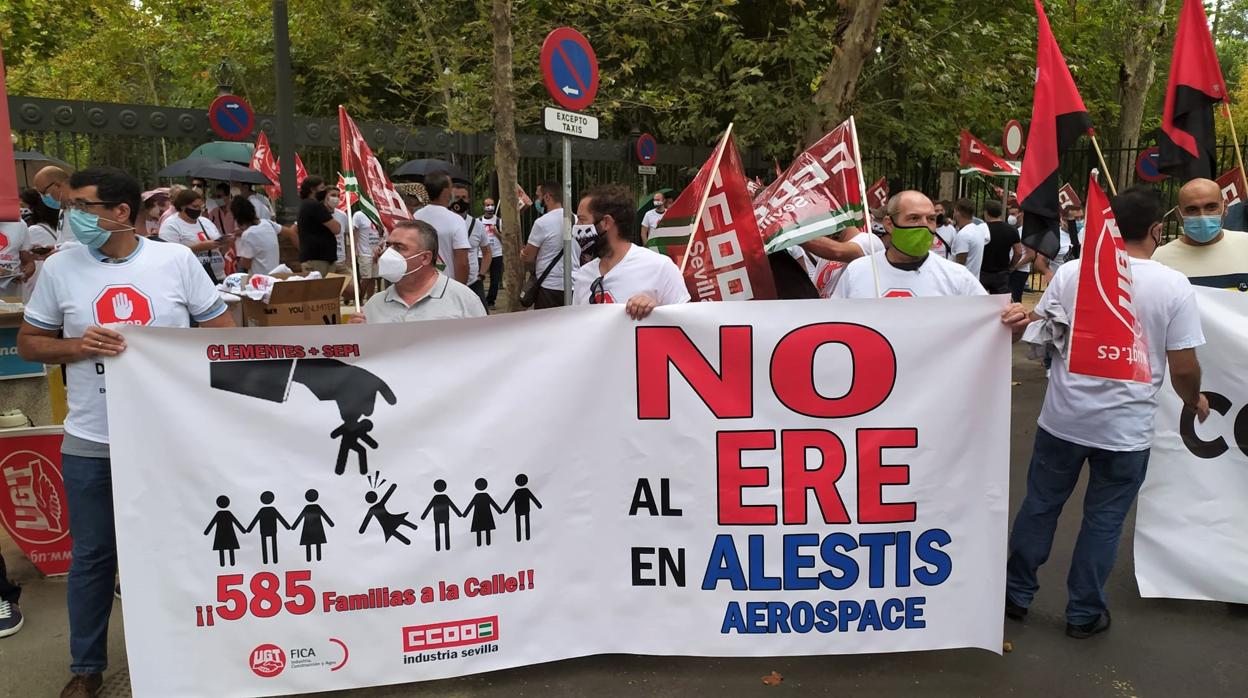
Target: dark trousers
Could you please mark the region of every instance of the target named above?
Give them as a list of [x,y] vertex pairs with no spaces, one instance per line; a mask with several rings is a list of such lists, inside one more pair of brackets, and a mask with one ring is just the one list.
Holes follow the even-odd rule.
[[1004,294],[1010,292],[1008,280],[1008,271],[990,272],[985,272],[980,273],[980,280],[981,284],[989,294]]
[[62,468],[70,521],[70,531],[73,538],[72,561],[67,584],[67,598],[70,638],[71,672],[79,674],[103,672],[107,666],[107,644],[109,620],[113,607],[114,580],[117,569],[117,559],[111,478],[111,460],[106,458],[90,458],[62,454]]
[[535,309],[542,309],[560,307],[564,306],[564,293],[562,289],[553,290],[544,288],[539,288],[535,302]]
[[492,258],[491,264],[489,270],[489,287],[485,301],[488,308],[493,308],[496,302],[502,283],[504,271],[504,259],[500,256]]
[[484,282],[479,278],[468,284],[468,288],[474,292],[482,301],[484,304],[485,300]]
[[1065,504],[1075,488],[1085,461],[1089,464],[1089,478],[1083,505],[1083,516],[1067,579],[1068,602],[1066,610],[1067,623],[1084,624],[1094,621],[1107,610],[1105,584],[1116,560],[1124,521],[1145,477],[1150,451],[1118,452],[1088,447],[1069,442],[1038,428],[1032,458],[1028,471],[1027,494],[1015,519],[1009,542],[1007,566],[1007,598],[1019,607],[1029,607],[1039,587],[1037,570],[1049,557],[1058,520]]
[[14,583],[10,581],[7,575],[7,569],[5,561],[2,555],[0,555],[0,601],[5,601],[16,604],[20,599],[21,588]]
[[1025,291],[1030,272],[1017,270],[1012,270],[1009,275],[1009,286],[1011,295],[1013,302],[1021,302],[1023,295]]

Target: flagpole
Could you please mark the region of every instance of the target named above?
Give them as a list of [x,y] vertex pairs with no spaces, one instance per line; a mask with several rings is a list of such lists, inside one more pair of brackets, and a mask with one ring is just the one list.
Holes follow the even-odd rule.
[[1246,196],[1248,196],[1248,170],[1245,170],[1243,158],[1230,107],[1228,102],[1223,100],[1224,114],[1227,118],[1237,163],[1241,176],[1241,181],[1245,187],[1244,191]]
[[1090,129],[1088,133],[1098,158],[1103,174],[1106,178],[1108,184],[1112,194],[1117,197],[1117,192],[1116,187],[1109,172],[1108,168],[1094,131]]
[[711,185],[718,170],[724,152],[727,146],[727,141],[732,131],[734,124],[730,122],[720,141],[710,172],[711,179],[704,189],[692,225],[691,231],[686,246],[686,250],[680,265],[680,271],[683,277],[694,241],[700,229],[699,224],[711,190]]
[[[871,215],[867,198],[865,179],[859,147],[855,118],[851,115],[849,119],[852,141],[855,155],[856,165],[860,187],[861,202],[863,207],[865,232],[870,235],[875,235],[871,228]],[[878,270],[873,252],[867,252],[871,262],[876,295],[877,299],[881,295]]]
[[[350,268],[353,288],[355,309],[356,316],[361,314],[361,309],[358,270],[358,252],[355,242],[352,205],[350,199],[350,193],[349,189],[342,192],[347,205],[346,209],[348,240],[350,244],[349,253],[346,257],[351,261]],[[343,178],[345,189],[345,176]]]

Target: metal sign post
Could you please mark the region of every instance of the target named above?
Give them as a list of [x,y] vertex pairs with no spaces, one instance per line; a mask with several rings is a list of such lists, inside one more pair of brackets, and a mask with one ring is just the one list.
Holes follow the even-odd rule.
[[563,201],[564,217],[563,240],[564,257],[563,272],[564,294],[564,305],[572,305],[572,262],[574,251],[572,232],[574,217],[572,194],[572,143],[570,135],[563,135],[562,140],[563,174]]

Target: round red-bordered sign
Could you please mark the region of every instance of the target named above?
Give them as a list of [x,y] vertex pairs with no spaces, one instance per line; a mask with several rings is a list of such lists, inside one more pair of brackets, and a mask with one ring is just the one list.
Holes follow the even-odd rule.
[[652,165],[657,159],[657,141],[650,133],[643,133],[637,140],[635,147],[636,155],[639,163],[643,165]]
[[599,83],[599,75],[596,55],[586,38],[576,30],[568,27],[561,27],[552,31],[543,42],[540,57],[540,63],[546,88],[554,101],[567,109],[577,111],[587,108],[595,98]]
[[1002,138],[1002,146],[1004,155],[1008,158],[1013,159],[1017,159],[1022,150],[1023,142],[1023,131],[1020,121],[1011,119],[1005,126]]
[[1147,149],[1138,156],[1136,163],[1136,168],[1138,176],[1143,180],[1150,183],[1157,183],[1169,176],[1159,171],[1159,148],[1155,146]]
[[208,113],[210,128],[221,138],[233,141],[239,141],[248,139],[255,128],[255,119],[253,110],[245,100],[235,95],[224,95],[216,98],[209,107]]

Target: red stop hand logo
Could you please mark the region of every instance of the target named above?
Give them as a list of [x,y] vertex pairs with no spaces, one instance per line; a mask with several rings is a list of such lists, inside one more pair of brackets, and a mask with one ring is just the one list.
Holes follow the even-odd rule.
[[154,317],[152,302],[149,297],[131,285],[107,286],[97,298],[94,303],[95,320],[98,325],[113,323],[137,325],[150,325]]
[[909,289],[905,289],[891,288],[883,293],[881,297],[886,298],[916,297],[915,296],[914,292]]

